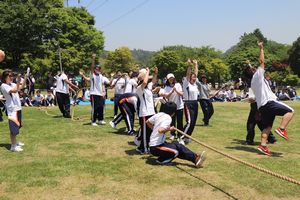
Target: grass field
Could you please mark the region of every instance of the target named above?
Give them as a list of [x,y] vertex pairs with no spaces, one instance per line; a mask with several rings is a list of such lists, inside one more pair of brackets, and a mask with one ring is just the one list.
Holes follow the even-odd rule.
[[[235,162],[207,149],[208,156],[204,168],[197,169],[189,162],[177,159],[172,166],[164,166],[156,165],[154,157],[146,155],[138,155],[133,144],[133,136],[129,136],[123,133],[124,129],[117,131],[113,130],[108,124],[100,127],[91,127],[88,118],[91,106],[80,106],[75,108],[75,116],[85,118],[76,122],[61,117],[57,108],[49,108],[48,113],[55,116],[46,115],[44,110],[39,110],[35,108],[23,108],[23,126],[19,139],[25,143],[24,151],[20,153],[13,153],[9,151],[9,138],[7,122],[0,123],[0,200],[17,199],[127,199],[296,199],[300,199],[300,186],[294,185]],[[300,110],[300,101],[287,103],[295,109],[296,115],[288,129],[291,140],[285,141],[277,136],[278,142],[270,147],[275,156],[269,157],[259,154],[256,146],[247,146],[243,144],[246,132],[245,127],[249,109],[249,103],[215,103],[215,113],[212,119],[210,128],[200,126],[203,112],[199,111],[198,124],[193,134],[195,138],[229,154],[278,173],[288,176],[300,181],[300,119],[297,114]],[[197,152],[205,149],[193,141],[188,147]],[[106,122],[111,121],[112,111],[112,106],[107,106],[106,113]],[[261,137],[257,129],[256,141],[257,145]],[[281,118],[277,118],[275,123],[277,127]],[[118,127],[125,127],[123,122]]]

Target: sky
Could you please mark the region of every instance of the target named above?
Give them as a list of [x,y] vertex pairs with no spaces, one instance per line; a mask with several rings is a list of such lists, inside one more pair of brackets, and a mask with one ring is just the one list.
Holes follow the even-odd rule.
[[222,51],[225,51],[238,42],[240,36],[247,32],[251,32],[258,27],[267,38],[285,44],[292,44],[300,35],[300,0],[80,0],[80,5],[77,0],[69,0],[69,6],[83,6],[95,17],[96,23],[96,28],[105,34],[105,50],[113,50],[122,46],[126,46],[132,49],[141,49],[153,51],[159,50],[165,46],[172,45],[183,45],[192,47],[211,46]]

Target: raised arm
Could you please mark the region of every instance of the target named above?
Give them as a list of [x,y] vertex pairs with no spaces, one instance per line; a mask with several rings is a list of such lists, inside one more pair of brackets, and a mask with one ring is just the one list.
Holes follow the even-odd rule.
[[192,64],[190,59],[188,59],[187,64],[188,62],[188,67],[186,73],[186,77],[187,81],[190,81],[190,76],[192,72],[191,66]]
[[193,60],[192,62],[194,65],[194,69],[195,67],[194,72],[197,78],[198,76],[198,71],[199,73],[198,65],[198,61],[197,60]]
[[86,81],[90,81],[90,78],[86,76],[85,75],[83,71],[79,71],[79,73]]
[[94,73],[95,66],[95,62],[96,54],[92,54],[92,60],[91,69],[91,73]]
[[259,56],[260,67],[265,68],[265,64],[264,49],[263,42],[259,42],[258,45],[260,49],[260,58]]
[[143,81],[141,85],[142,88],[145,88],[147,86],[149,78],[149,70],[150,72],[149,68],[146,68],[146,74]]
[[152,81],[152,82],[154,86],[157,82],[158,69],[155,65],[154,69],[154,73]]

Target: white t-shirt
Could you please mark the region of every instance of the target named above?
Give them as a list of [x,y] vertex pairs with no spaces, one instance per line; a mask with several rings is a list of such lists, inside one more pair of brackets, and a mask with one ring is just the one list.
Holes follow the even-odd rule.
[[139,117],[143,117],[153,115],[155,114],[153,96],[152,89],[153,83],[151,82],[143,89],[141,86],[141,85],[137,87],[137,91],[136,92],[138,96],[140,101],[139,110]]
[[268,101],[276,101],[277,99],[276,95],[273,93],[270,87],[268,82],[265,78],[264,75],[265,71],[262,67],[258,67],[254,75],[253,76],[251,83],[251,88],[256,98],[256,100],[258,108],[265,105]]
[[35,99],[36,101],[41,102],[44,98],[44,97],[41,93],[38,97],[36,94]]
[[10,93],[11,89],[15,87],[16,87],[16,85],[15,83],[11,83],[10,85],[3,83],[2,82],[1,89],[2,93],[6,101],[5,104],[8,114],[9,115],[13,112],[14,112],[18,111],[22,109],[20,100],[18,92],[16,93]]
[[64,81],[68,79],[67,75],[63,73],[57,78],[56,92],[65,93],[63,94],[68,94],[69,92],[69,87],[67,83]]
[[112,81],[112,85],[114,85],[115,90],[115,94],[124,94],[125,86],[125,79],[121,77],[122,78],[117,78]]
[[125,92],[123,93],[136,93],[136,89],[137,85],[138,85],[136,80],[133,78],[128,80],[125,88]]
[[[183,100],[182,96],[180,96],[175,92],[174,92],[169,96],[168,100],[171,102],[172,102],[176,103],[177,107],[177,110],[183,109],[184,107]],[[161,89],[159,93],[160,95],[164,93],[164,94],[169,93],[171,92],[173,88],[169,86],[166,86],[162,89]],[[177,83],[175,83],[174,87],[175,87],[177,91],[182,92],[182,88],[181,84]]]
[[[193,100],[197,100],[198,98],[199,91],[197,86],[196,82],[193,84],[190,83],[186,78],[187,77],[184,77],[183,82],[183,94],[184,100],[189,100],[189,101]],[[198,79],[197,80],[198,82]]]
[[96,75],[95,73],[92,73],[90,79],[90,86],[91,84],[90,91],[90,95],[94,95],[103,96],[105,95],[105,88],[104,86],[105,82],[104,77],[100,74]]
[[166,134],[163,134],[158,132],[159,128],[165,128],[165,129],[169,128],[172,121],[172,118],[168,114],[160,112],[156,114],[147,120],[152,124],[153,124],[153,130],[151,134],[150,139],[149,146],[156,146],[160,145],[164,143],[166,139]]

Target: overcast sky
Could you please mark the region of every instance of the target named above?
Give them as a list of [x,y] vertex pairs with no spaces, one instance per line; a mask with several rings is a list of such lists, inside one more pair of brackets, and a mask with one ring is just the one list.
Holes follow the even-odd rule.
[[[105,50],[113,50],[121,46],[127,46],[132,49],[158,50],[167,45],[182,45],[196,47],[205,45],[209,45],[218,49],[225,51],[238,42],[240,36],[245,32],[250,32],[259,27],[263,33],[267,38],[281,43],[292,44],[300,35],[300,0],[80,0],[79,6],[85,6],[90,13],[95,16],[97,29],[104,32],[105,40]],[[78,6],[78,0],[69,0],[69,6]]]

